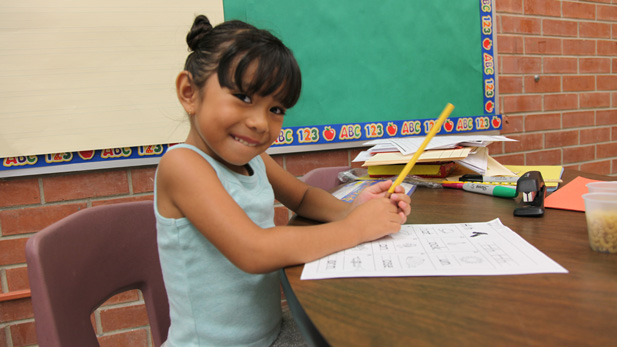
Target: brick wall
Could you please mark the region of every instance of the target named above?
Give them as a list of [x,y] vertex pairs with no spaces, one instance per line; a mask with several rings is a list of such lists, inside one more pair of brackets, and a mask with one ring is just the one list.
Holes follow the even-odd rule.
[[[490,145],[490,153],[502,163],[523,165],[556,164],[575,169],[616,176],[617,169],[617,0],[577,1],[537,0],[496,0],[496,17],[499,101],[504,120],[502,133],[520,142]],[[82,208],[122,201],[152,199],[154,167],[146,167],[5,179],[0,179],[0,294],[28,289],[24,250],[27,238],[47,225]],[[144,346],[150,343],[147,318],[139,292],[128,292],[113,298],[93,314],[93,323],[103,346]],[[30,298],[0,302],[0,346],[15,347],[37,344]],[[349,165],[359,149],[278,155],[275,159],[291,173],[299,177],[315,167]],[[285,208],[276,206],[276,222],[280,225],[287,221],[289,214]]]
[[505,116],[502,133],[521,142],[500,144],[491,147],[491,152],[502,162],[525,165],[548,164],[558,164],[570,168],[610,175],[617,174],[617,7],[616,0],[576,1],[536,0],[496,0],[497,17],[496,21],[500,110]]

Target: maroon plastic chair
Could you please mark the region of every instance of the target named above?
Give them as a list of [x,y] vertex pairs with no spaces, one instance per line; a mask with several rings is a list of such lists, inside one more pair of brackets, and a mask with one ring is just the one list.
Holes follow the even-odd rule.
[[102,206],[84,209],[57,222],[32,236],[26,244],[26,255],[38,343],[42,346],[75,346],[86,347],[99,345],[90,317],[93,311],[113,295],[129,290],[138,289],[142,292],[148,315],[154,346],[160,346],[166,339],[170,323],[168,302],[161,271],[157,248],[155,219],[151,200]]
[[317,168],[310,171],[300,178],[304,182],[312,186],[321,188],[328,191],[342,183],[338,178],[338,173],[340,172],[349,170],[351,168],[348,166],[339,166],[335,167],[331,167]]

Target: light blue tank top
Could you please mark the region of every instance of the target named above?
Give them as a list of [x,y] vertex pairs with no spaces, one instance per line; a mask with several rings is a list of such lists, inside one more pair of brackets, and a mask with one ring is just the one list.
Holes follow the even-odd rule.
[[[269,346],[276,338],[280,330],[281,312],[280,282],[277,272],[256,275],[244,272],[235,266],[212,245],[191,223],[187,218],[172,219],[161,216],[156,207],[156,192],[155,188],[155,209],[159,255],[166,288],[169,299],[171,323],[166,347],[215,346]],[[200,154],[213,167],[226,190],[254,222],[262,228],[274,227],[274,194],[266,175],[264,161],[258,156],[249,162],[254,175],[246,176],[235,173],[194,146],[181,144],[169,149],[188,148]]]

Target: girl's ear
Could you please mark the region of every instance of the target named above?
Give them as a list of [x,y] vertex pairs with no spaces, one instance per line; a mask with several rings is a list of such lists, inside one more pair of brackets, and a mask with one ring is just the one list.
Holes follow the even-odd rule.
[[190,115],[194,114],[196,110],[199,93],[195,86],[191,83],[192,79],[190,72],[186,71],[182,71],[178,76],[176,80],[176,86],[177,94],[178,98],[186,113]]

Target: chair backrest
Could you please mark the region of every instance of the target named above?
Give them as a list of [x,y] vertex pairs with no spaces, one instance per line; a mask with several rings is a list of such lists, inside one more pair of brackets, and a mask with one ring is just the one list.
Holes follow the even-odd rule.
[[329,167],[317,168],[310,171],[300,178],[302,181],[312,186],[321,188],[328,191],[342,183],[338,178],[338,173],[344,171],[351,169],[349,166],[338,166],[336,167]]
[[156,226],[152,201],[143,201],[101,206],[84,209],[65,218],[42,230],[30,238],[25,246],[37,337],[40,346],[99,346],[91,321],[91,313],[111,296],[129,290],[138,289],[142,292],[148,315],[154,344],[159,347],[166,339],[170,323],[168,302],[161,271],[156,240]]

